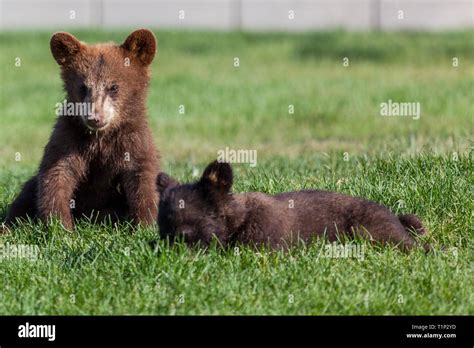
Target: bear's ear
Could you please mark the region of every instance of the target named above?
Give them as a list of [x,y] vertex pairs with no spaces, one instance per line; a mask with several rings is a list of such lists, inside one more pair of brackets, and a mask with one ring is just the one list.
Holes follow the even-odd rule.
[[179,185],[179,183],[174,179],[162,171],[158,176],[157,179],[157,184],[158,190],[160,194],[167,188],[169,187],[173,187]]
[[139,60],[142,64],[146,66],[150,64],[153,60],[155,55],[157,44],[155,36],[150,30],[144,29],[140,29],[133,32],[129,35],[125,41],[121,46],[123,48],[129,52]]
[[207,189],[216,190],[220,192],[228,193],[232,187],[233,181],[233,174],[232,169],[229,163],[221,162],[216,160],[208,165],[203,174],[200,180],[201,185],[202,185]]
[[57,32],[53,34],[50,40],[50,48],[53,56],[59,65],[63,65],[69,62],[71,58],[75,56],[81,49],[82,45],[73,35],[66,32]]

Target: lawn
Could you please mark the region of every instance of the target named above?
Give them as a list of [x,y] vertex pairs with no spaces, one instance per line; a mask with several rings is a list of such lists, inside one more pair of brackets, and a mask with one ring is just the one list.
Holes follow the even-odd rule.
[[[322,240],[284,252],[244,248],[222,250],[215,246],[206,252],[177,244],[171,247],[161,240],[151,248],[150,241],[157,239],[158,228],[133,230],[129,227],[96,226],[82,220],[74,233],[65,232],[57,225],[25,224],[0,238],[1,251],[20,245],[34,246],[40,253],[38,259],[0,256],[0,314],[305,314],[318,315],[351,314],[474,314],[474,239],[472,139],[474,127],[474,50],[473,31],[429,34],[415,33],[356,33],[336,32],[295,34],[179,32],[155,31],[158,41],[158,57],[153,63],[153,77],[148,102],[150,121],[162,158],[162,168],[182,181],[191,180],[224,148],[258,150],[258,165],[234,164],[236,192],[257,191],[272,193],[315,187],[365,197],[387,205],[396,213],[415,213],[421,217],[430,233],[422,239],[431,243],[436,251],[426,255],[421,249],[406,254],[390,247],[381,248],[359,240],[339,247],[358,247],[364,257],[328,257],[327,250],[337,248]],[[1,32],[0,37],[1,106],[0,151],[0,220],[4,219],[8,205],[19,191],[23,181],[35,172],[54,123],[54,106],[64,98],[57,66],[49,51],[50,32]],[[391,101],[421,103],[421,118],[380,116],[380,103]],[[71,31],[85,42],[122,41],[129,32]],[[349,65],[342,64],[347,56]]]

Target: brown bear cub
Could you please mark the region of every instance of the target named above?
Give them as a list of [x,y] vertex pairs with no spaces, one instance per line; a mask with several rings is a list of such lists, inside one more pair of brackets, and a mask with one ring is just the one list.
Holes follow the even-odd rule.
[[73,35],[63,32],[54,33],[50,42],[52,55],[60,66],[66,94],[65,106],[58,118],[52,134],[44,152],[38,174],[27,181],[19,195],[8,210],[6,223],[8,227],[20,218],[38,218],[46,222],[50,217],[58,218],[66,229],[74,229],[74,218],[87,217],[94,221],[105,219],[115,221],[128,219],[136,223],[150,224],[156,221],[157,207],[159,196],[156,185],[159,160],[147,119],[145,103],[150,76],[150,65],[156,52],[156,39],[151,31],[142,29],[131,33],[122,45],[116,45],[112,43],[88,45],[77,40]]
[[278,194],[274,196],[256,192],[235,194],[230,192],[233,181],[233,173],[229,164],[215,161],[207,166],[199,182],[181,185],[164,173],[158,175],[158,186],[160,193],[158,224],[162,238],[183,238],[186,243],[208,246],[214,237],[222,246],[231,246],[237,243],[259,245],[285,249],[299,240],[306,242],[317,236],[325,236],[331,241],[337,240],[338,235],[352,237],[357,235],[383,243],[393,243],[405,250],[413,248],[416,243],[410,233],[423,233],[424,229],[419,219],[414,215],[396,216],[383,206],[371,201],[342,194],[317,190],[308,190]]

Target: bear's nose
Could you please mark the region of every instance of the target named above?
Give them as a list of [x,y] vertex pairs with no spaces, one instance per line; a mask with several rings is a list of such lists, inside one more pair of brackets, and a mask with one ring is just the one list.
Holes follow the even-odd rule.
[[100,122],[98,118],[89,118],[88,121],[89,124],[92,125],[98,125]]
[[86,122],[87,122],[87,124],[90,128],[97,129],[104,127],[106,124],[98,117],[89,117]]

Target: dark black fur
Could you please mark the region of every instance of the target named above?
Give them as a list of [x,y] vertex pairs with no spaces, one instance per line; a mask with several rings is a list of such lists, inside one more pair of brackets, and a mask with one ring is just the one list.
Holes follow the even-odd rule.
[[206,168],[200,180],[195,183],[181,185],[164,173],[158,175],[158,185],[161,196],[158,219],[161,237],[181,236],[189,244],[199,243],[205,246],[215,237],[222,245],[227,246],[237,243],[264,245],[276,248],[285,248],[299,240],[308,241],[315,236],[325,236],[331,241],[335,241],[340,234],[352,237],[356,235],[383,243],[393,243],[405,250],[413,248],[416,243],[411,233],[424,233],[424,229],[420,220],[414,215],[396,216],[385,207],[372,201],[337,193],[318,190],[308,190],[278,194],[273,196],[257,192],[234,194],[230,192],[233,181],[233,173],[229,164],[215,161]]

